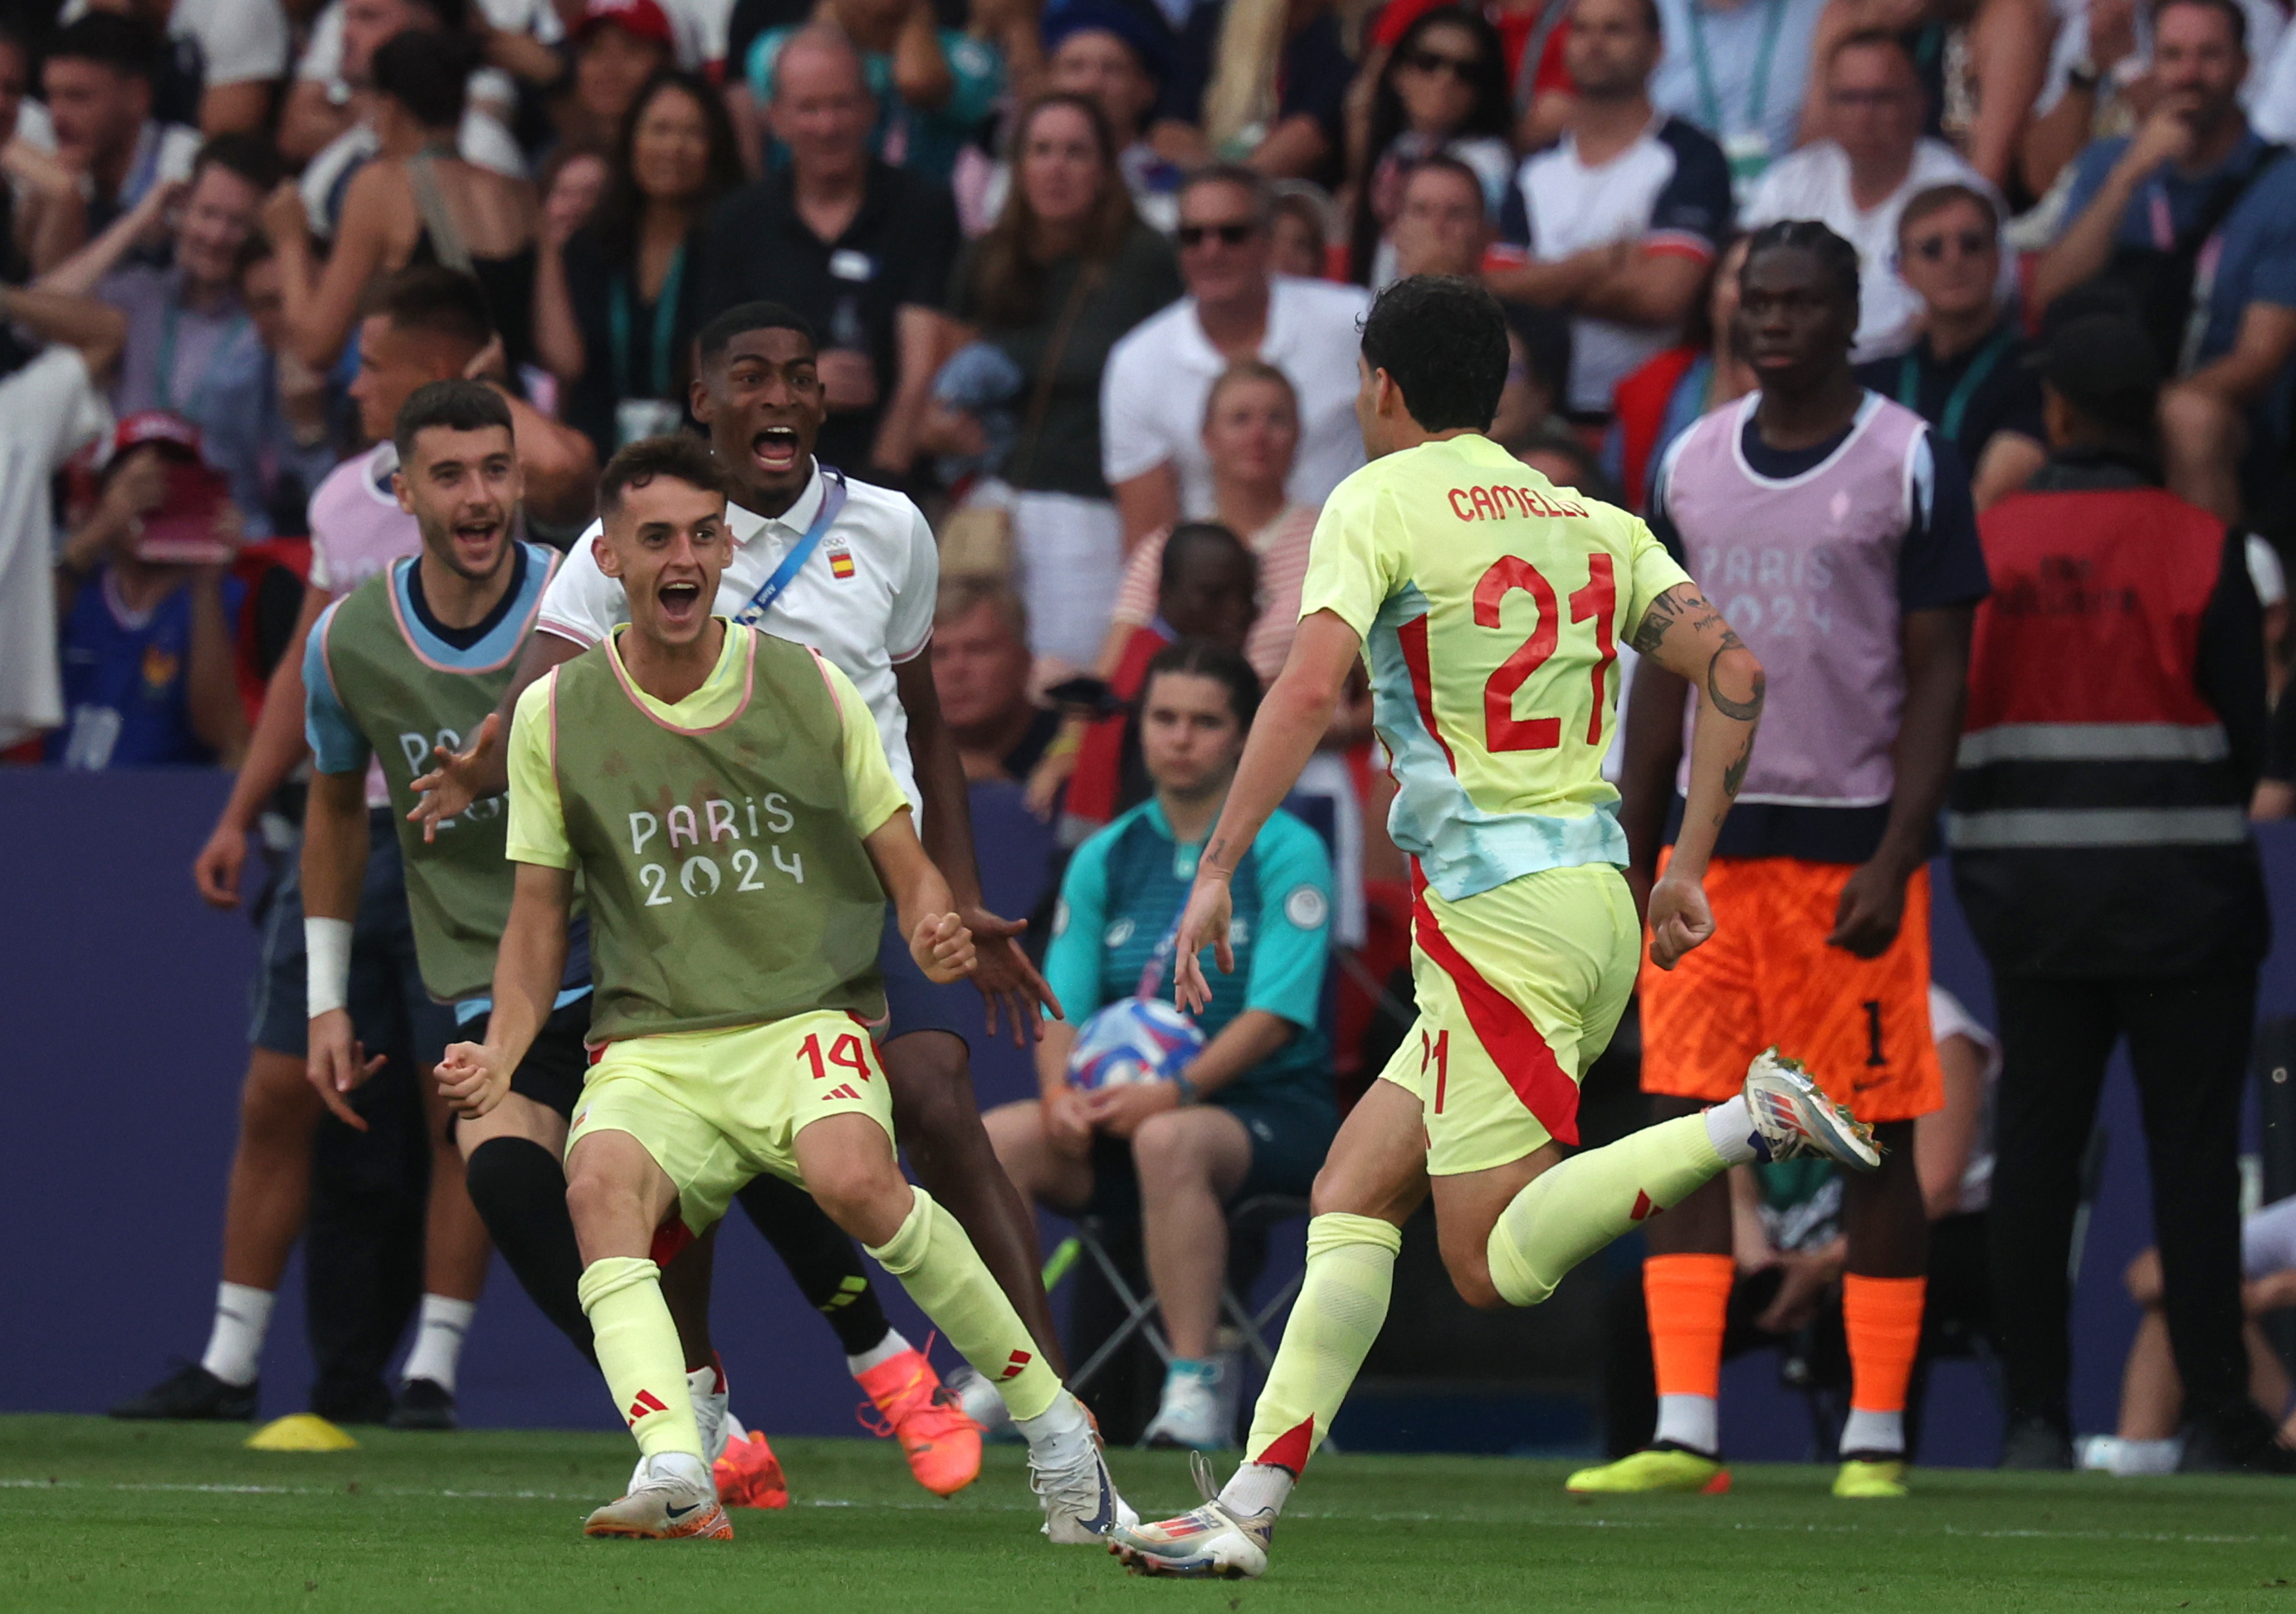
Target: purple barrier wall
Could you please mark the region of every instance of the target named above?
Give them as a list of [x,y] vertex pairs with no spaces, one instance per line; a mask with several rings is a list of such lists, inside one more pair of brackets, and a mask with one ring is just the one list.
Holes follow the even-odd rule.
[[[210,912],[193,897],[186,870],[228,786],[221,777],[199,773],[87,775],[0,770],[0,976],[11,989],[9,1124],[0,1130],[0,1202],[21,1234],[0,1248],[0,1279],[12,1302],[0,1310],[0,1409],[94,1412],[158,1377],[171,1355],[195,1355],[203,1344],[215,1285],[221,1190],[233,1141],[255,938],[245,917]],[[855,1392],[831,1334],[808,1310],[761,1242],[736,1215],[720,1246],[715,1328],[745,1418],[775,1433],[851,1433]],[[2084,1429],[2111,1428],[2121,1357],[2136,1322],[2117,1275],[2149,1237],[2149,1201],[2134,1099],[2124,1071],[2108,1083],[2103,1120],[2112,1135],[2105,1182],[2089,1236],[2076,1319],[2076,1412]],[[473,1423],[611,1428],[614,1416],[593,1375],[532,1309],[498,1263],[463,1360],[463,1407]],[[1008,915],[1028,911],[1049,842],[1009,788],[976,791],[975,813],[990,902]],[[1774,1363],[1759,1356],[1732,1367],[1725,1405],[1725,1441],[1741,1459],[1800,1457],[1807,1429],[1797,1401],[1775,1388]],[[1948,1364],[1933,1392],[1931,1461],[1989,1462],[1998,1415],[1974,1368]],[[299,1280],[291,1270],[264,1362],[266,1412],[299,1410],[309,1382]],[[1937,885],[1936,971],[1982,1018],[1990,1017],[1990,985],[1941,878]],[[1033,1091],[1028,1061],[1010,1047],[975,1039],[975,1080],[985,1105]],[[2296,949],[2284,940],[2265,969],[2264,1013],[2296,1013]],[[2276,893],[2296,893],[2296,830],[2274,829],[2264,839]],[[919,1342],[923,1324],[888,1282],[887,1303]]]

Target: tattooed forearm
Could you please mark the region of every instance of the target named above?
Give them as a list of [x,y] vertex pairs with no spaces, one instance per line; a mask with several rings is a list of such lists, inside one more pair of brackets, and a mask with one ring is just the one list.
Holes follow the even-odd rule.
[[1751,736],[1748,742],[1726,769],[1723,780],[1726,795],[1734,800],[1739,794],[1750,767],[1752,746]]
[[1708,601],[1693,588],[1680,586],[1655,598],[1630,638],[1629,643],[1638,655],[1652,655],[1675,622],[1696,611],[1709,613],[1693,626],[1702,626],[1706,620],[1719,621]]
[[1715,708],[1724,715],[1742,721],[1751,721],[1758,719],[1763,708],[1766,694],[1766,678],[1759,671],[1754,672],[1751,697],[1742,702],[1726,696],[1719,688],[1718,667],[1724,656],[1731,652],[1733,646],[1726,644],[1717,651],[1710,663],[1706,682],[1706,693]]

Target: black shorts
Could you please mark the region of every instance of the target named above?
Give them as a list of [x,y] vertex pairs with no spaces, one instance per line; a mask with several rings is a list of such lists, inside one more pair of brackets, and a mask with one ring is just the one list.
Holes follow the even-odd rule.
[[[356,1034],[371,1052],[410,1049],[419,1061],[429,1062],[453,1035],[452,1010],[432,1001],[422,982],[406,900],[402,856],[390,810],[370,810],[370,849],[354,932],[347,1003]],[[298,859],[291,858],[283,865],[261,919],[259,966],[251,989],[250,1042],[258,1048],[301,1059],[308,1050],[308,975]]]
[[888,903],[878,962],[887,997],[890,1021],[881,1041],[889,1042],[917,1031],[944,1031],[969,1043],[970,1035],[986,1027],[984,1002],[979,989],[967,981],[939,985],[927,978],[912,956],[893,906]]
[[[554,1010],[543,1025],[512,1076],[510,1091],[548,1108],[570,1122],[589,1068],[589,1054],[585,1041],[591,1023],[594,992],[586,994]],[[483,1012],[456,1028],[455,1041],[483,1042],[491,1016]]]
[[[1228,1199],[1229,1205],[1269,1193],[1305,1198],[1331,1148],[1339,1124],[1334,1105],[1308,1099],[1247,1095],[1231,1103],[1214,1097],[1205,1102],[1228,1110],[1245,1126],[1252,1156],[1246,1177]],[[1140,1215],[1140,1193],[1129,1141],[1096,1134],[1090,1148],[1095,1185],[1085,1212],[1114,1220],[1131,1220]]]

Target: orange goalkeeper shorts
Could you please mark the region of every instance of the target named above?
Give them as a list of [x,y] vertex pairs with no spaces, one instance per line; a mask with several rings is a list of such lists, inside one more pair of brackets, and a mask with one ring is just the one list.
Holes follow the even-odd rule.
[[1843,886],[1855,867],[1780,858],[1712,859],[1704,886],[1717,926],[1712,937],[1666,972],[1644,960],[1638,981],[1643,1042],[1642,1087],[1648,1093],[1718,1102],[1740,1091],[1750,1060],[1772,1044],[1805,1065],[1830,1097],[1871,1124],[1919,1117],[1942,1107],[1941,1076],[1930,1024],[1930,894],[1928,869],[1918,870],[1907,884],[1903,923],[1892,946],[1870,960],[1826,943]]

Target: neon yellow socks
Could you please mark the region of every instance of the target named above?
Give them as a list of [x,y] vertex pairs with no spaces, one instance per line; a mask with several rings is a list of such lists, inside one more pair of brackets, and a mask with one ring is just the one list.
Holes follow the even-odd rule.
[[1281,1467],[1296,1478],[1322,1441],[1382,1329],[1390,1302],[1393,1268],[1402,1239],[1398,1228],[1382,1219],[1333,1212],[1316,1216],[1308,1224],[1307,1271],[1267,1383],[1257,1404],[1245,1449],[1250,1463]]
[[644,1455],[684,1452],[707,1465],[691,1401],[676,1330],[660,1289],[660,1271],[653,1260],[633,1257],[605,1257],[588,1264],[582,1272],[577,1293],[591,1324],[597,1360],[617,1404]]
[[1524,1306],[1542,1303],[1573,1266],[1650,1215],[1674,1206],[1726,1168],[1710,1139],[1704,1116],[1693,1115],[1648,1127],[1604,1148],[1583,1151],[1546,1172],[1522,1189],[1500,1215],[1486,1248],[1492,1284],[1511,1305]]
[[968,1363],[995,1385],[1016,1421],[1042,1415],[1060,1393],[1062,1385],[955,1219],[922,1190],[914,1188],[912,1210],[890,1240],[866,1252],[892,1274]]

